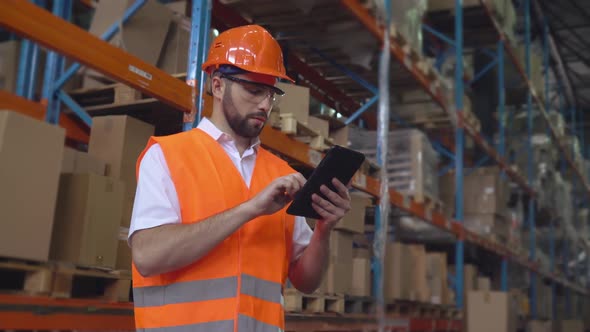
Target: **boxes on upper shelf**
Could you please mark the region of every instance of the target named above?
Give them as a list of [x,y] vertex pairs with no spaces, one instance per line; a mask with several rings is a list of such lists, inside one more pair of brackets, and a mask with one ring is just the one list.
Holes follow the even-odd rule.
[[64,129],[11,111],[0,111],[0,221],[0,256],[42,261],[46,261],[49,256],[50,243],[54,220],[54,215],[60,175],[62,164],[65,135]]
[[273,109],[280,114],[292,114],[297,121],[301,123],[307,124],[309,118],[310,96],[309,88],[292,84],[284,83],[277,83],[277,87],[285,91],[285,95],[281,97],[278,105]]
[[[430,144],[427,137],[420,131],[416,129],[403,129],[391,131],[388,136],[388,155],[387,172],[391,188],[405,194],[413,197],[419,202],[438,199],[438,156]],[[376,145],[377,139],[376,132],[354,129],[351,133],[351,148],[359,151],[365,154],[369,160],[376,162]]]

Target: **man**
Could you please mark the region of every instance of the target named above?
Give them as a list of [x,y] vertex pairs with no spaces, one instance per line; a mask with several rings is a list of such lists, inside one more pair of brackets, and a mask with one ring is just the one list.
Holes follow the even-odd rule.
[[313,233],[303,218],[286,215],[286,206],[305,182],[305,178],[291,169],[285,162],[260,147],[259,135],[271,111],[275,94],[284,94],[275,85],[278,78],[290,79],[286,76],[280,47],[270,34],[260,26],[251,25],[228,30],[214,40],[203,68],[210,76],[210,91],[214,99],[211,118],[202,120],[197,129],[165,137],[152,137],[138,161],[138,185],[129,235],[133,259],[133,275],[136,329],[140,330],[169,331],[277,331],[284,328],[284,314],[281,302],[282,286],[288,277],[294,286],[304,292],[313,292],[321,282],[329,254],[329,232],[350,208],[350,197],[346,186],[334,179],[336,193],[324,186],[322,192],[328,200],[314,194],[313,207],[322,216]]

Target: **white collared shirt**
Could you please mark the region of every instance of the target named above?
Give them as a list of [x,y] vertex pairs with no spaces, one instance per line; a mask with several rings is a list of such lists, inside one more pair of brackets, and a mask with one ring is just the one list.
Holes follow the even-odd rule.
[[[128,240],[135,231],[155,227],[166,224],[181,223],[181,218],[179,202],[175,186],[171,178],[169,169],[161,148],[158,144],[154,144],[146,152],[141,162],[131,222],[128,236]],[[203,118],[199,123],[198,127],[218,142],[223,148],[239,171],[249,188],[256,160],[256,153],[261,141],[257,138],[241,157],[232,137],[218,129],[209,119]],[[303,217],[296,217],[295,221],[293,238],[292,259],[297,259],[309,243],[313,232]]]

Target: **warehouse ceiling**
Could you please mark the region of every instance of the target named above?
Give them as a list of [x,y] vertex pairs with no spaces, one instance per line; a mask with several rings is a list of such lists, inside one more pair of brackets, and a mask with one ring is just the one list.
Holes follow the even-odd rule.
[[546,15],[558,49],[561,55],[567,74],[572,85],[577,103],[577,110],[584,111],[590,109],[590,1],[586,0],[564,0],[560,1],[546,0],[540,0],[539,2],[545,15]]

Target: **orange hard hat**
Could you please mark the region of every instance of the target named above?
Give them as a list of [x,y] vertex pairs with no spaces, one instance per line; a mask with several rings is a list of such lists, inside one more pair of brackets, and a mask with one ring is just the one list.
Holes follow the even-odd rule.
[[287,76],[283,61],[282,51],[278,43],[267,30],[258,25],[247,25],[230,29],[223,32],[215,38],[209,50],[207,60],[202,64],[202,69],[210,74],[216,69],[223,65],[233,65],[245,71],[282,78],[294,82],[294,80]]

